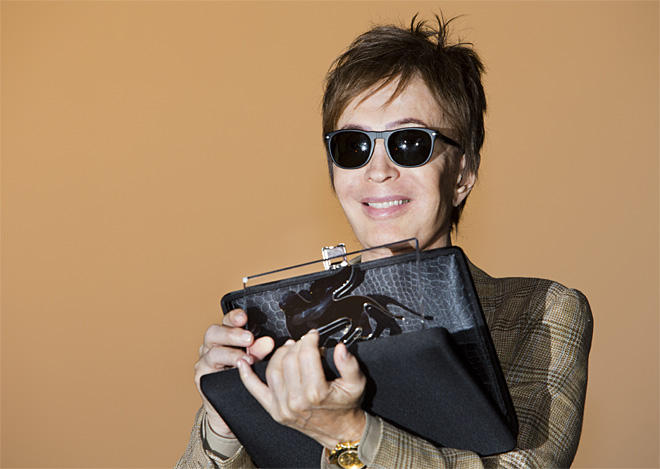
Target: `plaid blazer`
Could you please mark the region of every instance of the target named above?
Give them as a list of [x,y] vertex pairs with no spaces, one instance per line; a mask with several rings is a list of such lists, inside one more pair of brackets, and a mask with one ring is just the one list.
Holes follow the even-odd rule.
[[[465,469],[489,467],[536,468],[569,467],[577,450],[581,430],[587,380],[587,366],[593,327],[592,315],[584,294],[548,280],[528,278],[493,278],[470,264],[471,273],[518,417],[519,431],[516,448],[509,452],[482,458],[470,451],[437,447],[386,422],[380,420],[379,437],[371,455],[359,454],[370,468],[450,468]],[[201,432],[204,416],[199,409],[189,443],[176,468],[226,468],[254,467],[243,447],[232,458],[222,461],[205,450]],[[320,465],[324,467],[338,467],[329,465],[319,454]]]

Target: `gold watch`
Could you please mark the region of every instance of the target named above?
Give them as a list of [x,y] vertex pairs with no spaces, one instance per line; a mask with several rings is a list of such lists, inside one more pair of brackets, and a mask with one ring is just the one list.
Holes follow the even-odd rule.
[[360,469],[365,467],[365,465],[358,457],[359,440],[355,441],[339,442],[334,449],[329,452],[329,463],[336,464],[343,469]]

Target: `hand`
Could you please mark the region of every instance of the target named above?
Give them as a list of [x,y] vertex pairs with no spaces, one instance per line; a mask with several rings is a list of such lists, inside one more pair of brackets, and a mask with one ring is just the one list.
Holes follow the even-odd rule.
[[[202,399],[204,408],[207,414],[209,424],[216,434],[234,439],[234,435],[221,417],[201,392],[200,383],[201,376],[226,369],[235,367],[238,361],[244,361],[251,363],[262,359],[273,350],[274,342],[271,337],[261,337],[255,341],[252,333],[242,328],[247,323],[247,316],[243,310],[235,309],[225,314],[221,325],[211,325],[207,330],[204,337],[204,341],[199,350],[199,359],[194,366],[195,372],[195,383]],[[241,349],[247,347],[247,351]]]
[[348,352],[344,344],[337,345],[334,351],[334,363],[341,376],[330,382],[326,381],[322,366],[320,353],[318,348],[319,336],[317,331],[311,330],[297,342],[290,340],[275,351],[266,370],[267,385],[261,381],[251,368],[249,360],[239,359],[238,366],[241,378],[246,388],[269,413],[275,421],[297,430],[314,439],[327,448],[334,448],[338,442],[359,440],[366,424],[366,417],[360,405],[366,382],[356,358]]

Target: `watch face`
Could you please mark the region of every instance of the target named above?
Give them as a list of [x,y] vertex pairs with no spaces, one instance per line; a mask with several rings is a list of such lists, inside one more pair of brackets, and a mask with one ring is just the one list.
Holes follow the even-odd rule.
[[359,469],[365,467],[358,457],[358,453],[357,449],[348,449],[340,454],[337,459],[337,463],[341,468],[346,469]]

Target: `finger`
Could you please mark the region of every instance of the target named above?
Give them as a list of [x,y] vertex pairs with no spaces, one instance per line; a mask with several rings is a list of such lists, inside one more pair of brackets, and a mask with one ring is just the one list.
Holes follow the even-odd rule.
[[235,359],[233,363],[227,364],[220,362],[209,362],[206,356],[205,356],[195,363],[194,368],[194,380],[199,388],[201,378],[205,375],[225,370],[234,367],[240,358],[239,359]]
[[253,358],[248,356],[243,350],[229,347],[213,347],[205,354],[203,356],[200,361],[201,361],[211,370],[216,371],[224,369],[228,367],[233,367],[237,366],[237,362],[242,359],[246,359],[253,362]]
[[254,339],[251,332],[241,328],[235,327],[215,325],[211,325],[207,330],[204,337],[204,346],[207,350],[215,346],[224,346],[247,347],[252,345]]
[[286,355],[289,351],[291,347],[295,344],[295,341],[289,338],[284,344],[277,348],[270,359],[269,363],[269,367],[281,369],[282,365],[281,362]]
[[249,354],[259,361],[265,357],[273,350],[274,346],[274,340],[270,337],[264,336],[255,340],[253,344],[247,349],[248,353]]
[[284,358],[289,352],[295,342],[292,340],[288,340],[285,344],[279,347],[272,356],[266,369],[266,380],[269,387],[273,394],[275,400],[282,406],[287,406],[287,391],[283,376]]
[[223,325],[233,327],[243,327],[247,322],[247,316],[243,309],[238,308],[228,312],[228,313],[223,316]]
[[239,375],[243,384],[250,394],[260,403],[262,407],[272,415],[275,406],[272,393],[268,386],[260,380],[246,361],[240,360],[238,364]]
[[339,343],[335,348],[333,357],[335,365],[340,375],[340,380],[343,387],[350,392],[361,392],[365,383],[365,377],[361,370],[357,359],[351,354],[348,351],[343,343]]
[[[300,352],[301,341],[299,341],[286,347],[287,351],[286,355],[282,358],[282,365],[283,387],[286,391],[285,397],[289,408],[294,409],[299,409],[303,404],[304,396],[298,358],[299,350]],[[279,393],[278,398],[280,397]]]
[[310,402],[315,403],[320,402],[323,398],[328,385],[323,371],[320,353],[318,347],[319,336],[316,330],[312,330],[300,339],[300,351],[298,356],[300,371],[302,378],[302,386]]

